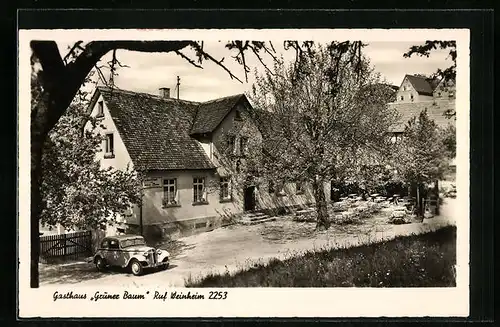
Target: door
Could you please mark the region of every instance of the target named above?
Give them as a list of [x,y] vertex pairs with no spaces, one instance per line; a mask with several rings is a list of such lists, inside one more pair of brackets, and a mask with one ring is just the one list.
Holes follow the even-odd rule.
[[108,264],[114,266],[119,265],[119,260],[118,260],[120,253],[119,245],[119,241],[116,239],[110,239],[109,242],[109,246],[107,251],[106,252],[106,256],[105,258]]
[[255,206],[256,202],[255,197],[255,186],[249,186],[244,189],[244,210],[246,211],[250,211],[255,210]]

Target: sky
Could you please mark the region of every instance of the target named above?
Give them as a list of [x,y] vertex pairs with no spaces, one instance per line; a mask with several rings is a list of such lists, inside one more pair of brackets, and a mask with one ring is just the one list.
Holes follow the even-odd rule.
[[[121,67],[117,70],[118,76],[114,77],[116,86],[125,90],[155,94],[159,94],[159,88],[164,87],[170,88],[172,98],[177,96],[176,90],[177,76],[180,77],[179,97],[184,100],[197,101],[206,101],[222,97],[250,91],[254,78],[253,71],[249,75],[248,84],[245,80],[243,69],[231,56],[236,55],[224,47],[225,42],[210,41],[205,43],[205,50],[218,60],[224,57],[224,63],[243,83],[231,78],[228,73],[214,63],[208,62],[204,63],[202,69],[193,66],[175,53],[147,53],[118,50],[116,54],[119,61],[129,67]],[[404,59],[403,55],[410,47],[419,42],[384,41],[368,42],[363,52],[370,60],[375,69],[388,83],[399,86],[405,74],[432,74],[439,68],[446,68],[451,65],[451,61],[446,50],[435,50],[429,58],[416,56]],[[295,56],[293,50],[285,51],[282,45],[275,42],[274,45],[277,52],[287,60],[292,60]],[[247,58],[248,64],[252,69],[262,72],[264,68],[254,56],[249,54]],[[71,44],[58,42],[62,57],[68,52],[68,48]],[[103,64],[111,59],[111,53],[100,60]],[[182,50],[187,55],[194,53],[187,50]],[[264,60],[268,64],[272,62],[270,57]],[[104,71],[105,75],[109,77],[109,71]]]

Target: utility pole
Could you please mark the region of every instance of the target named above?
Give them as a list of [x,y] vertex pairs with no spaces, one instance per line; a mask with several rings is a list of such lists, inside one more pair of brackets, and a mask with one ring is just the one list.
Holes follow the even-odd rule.
[[181,77],[177,76],[177,99],[179,99],[179,94],[180,82],[180,78]]

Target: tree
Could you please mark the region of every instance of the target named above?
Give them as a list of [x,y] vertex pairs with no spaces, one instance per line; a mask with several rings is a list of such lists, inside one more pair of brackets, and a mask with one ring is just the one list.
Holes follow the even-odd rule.
[[[421,45],[415,45],[411,46],[409,50],[402,55],[406,58],[409,58],[413,55],[423,56],[428,58],[432,51],[439,49],[449,49],[449,56],[452,61],[452,65],[444,69],[438,69],[430,78],[438,78],[444,80],[445,86],[450,82],[455,83],[456,77],[456,60],[457,56],[456,41],[435,41],[427,41]],[[457,116],[454,109],[445,113],[449,118]]]
[[[101,146],[103,138],[100,134],[95,132],[98,122],[88,116],[85,102],[77,101],[70,106],[49,134],[44,145],[42,161],[42,169],[44,173],[41,179],[41,195],[42,200],[40,220],[45,225],[54,226],[59,224],[68,229],[92,229],[103,228],[106,224],[114,223],[119,215],[125,215],[132,204],[139,203],[140,186],[135,172],[130,169],[123,171],[112,169],[101,169],[100,162],[96,160],[96,154],[102,150]],[[84,124],[90,120],[89,128],[83,129]]]
[[404,136],[401,141],[396,144],[394,161],[396,165],[397,173],[416,191],[416,203],[417,215],[423,216],[422,199],[422,193],[426,190],[425,186],[430,183],[434,183],[442,177],[448,164],[448,157],[442,137],[442,132],[433,120],[431,120],[427,114],[425,109],[420,115],[409,120],[405,128]]
[[452,159],[456,157],[456,126],[451,124],[442,130],[442,141],[443,141],[446,152],[449,159]]
[[380,82],[361,51],[363,46],[361,42],[333,42],[326,46],[310,45],[306,51],[298,52],[298,60],[288,66],[282,61],[277,61],[272,72],[268,71],[258,77],[249,98],[255,108],[254,117],[262,135],[262,144],[257,157],[261,158],[258,166],[260,174],[277,184],[292,181],[304,181],[312,185],[318,219],[317,224],[318,229],[328,228],[330,224],[327,209],[327,202],[324,191],[325,182],[344,179],[353,175],[359,165],[368,163],[371,154],[383,152],[387,149],[387,130],[395,120],[395,113],[387,108],[388,97],[394,95],[385,87],[376,87]]
[[[175,53],[194,66],[201,68],[204,61],[211,61],[226,71],[231,77],[240,81],[223,63],[224,58],[217,60],[204,50],[203,42],[191,41],[93,41],[86,44],[81,41],[76,42],[64,58],[60,54],[56,42],[35,40],[30,43],[32,52],[31,61],[32,70],[31,77],[31,124],[30,128],[31,142],[31,211],[30,223],[31,229],[30,237],[31,243],[31,287],[37,288],[39,284],[38,268],[39,254],[39,220],[41,216],[42,206],[41,187],[43,172],[42,162],[44,146],[49,132],[53,129],[72,101],[85,80],[103,56],[112,51],[113,59],[109,64],[111,72],[111,80],[116,67],[122,65],[116,58],[116,49],[123,49],[144,52],[152,52]],[[270,42],[252,41],[228,41],[226,47],[230,50],[236,50],[237,54],[233,58],[243,66],[246,78],[249,70],[245,60],[245,53],[252,52],[262,62],[260,54],[265,53],[273,56],[274,48]],[[194,49],[195,60],[180,51],[186,48]],[[103,74],[98,68],[98,73]]]

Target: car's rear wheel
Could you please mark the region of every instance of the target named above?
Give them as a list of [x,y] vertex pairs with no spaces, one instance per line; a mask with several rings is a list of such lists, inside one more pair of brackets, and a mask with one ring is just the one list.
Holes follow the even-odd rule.
[[142,274],[143,270],[143,268],[140,262],[139,261],[134,259],[134,260],[131,261],[130,266],[130,271],[131,271],[133,275],[138,276]]
[[106,264],[105,260],[101,257],[96,257],[95,262],[96,267],[98,271],[103,271],[105,269],[106,265]]

